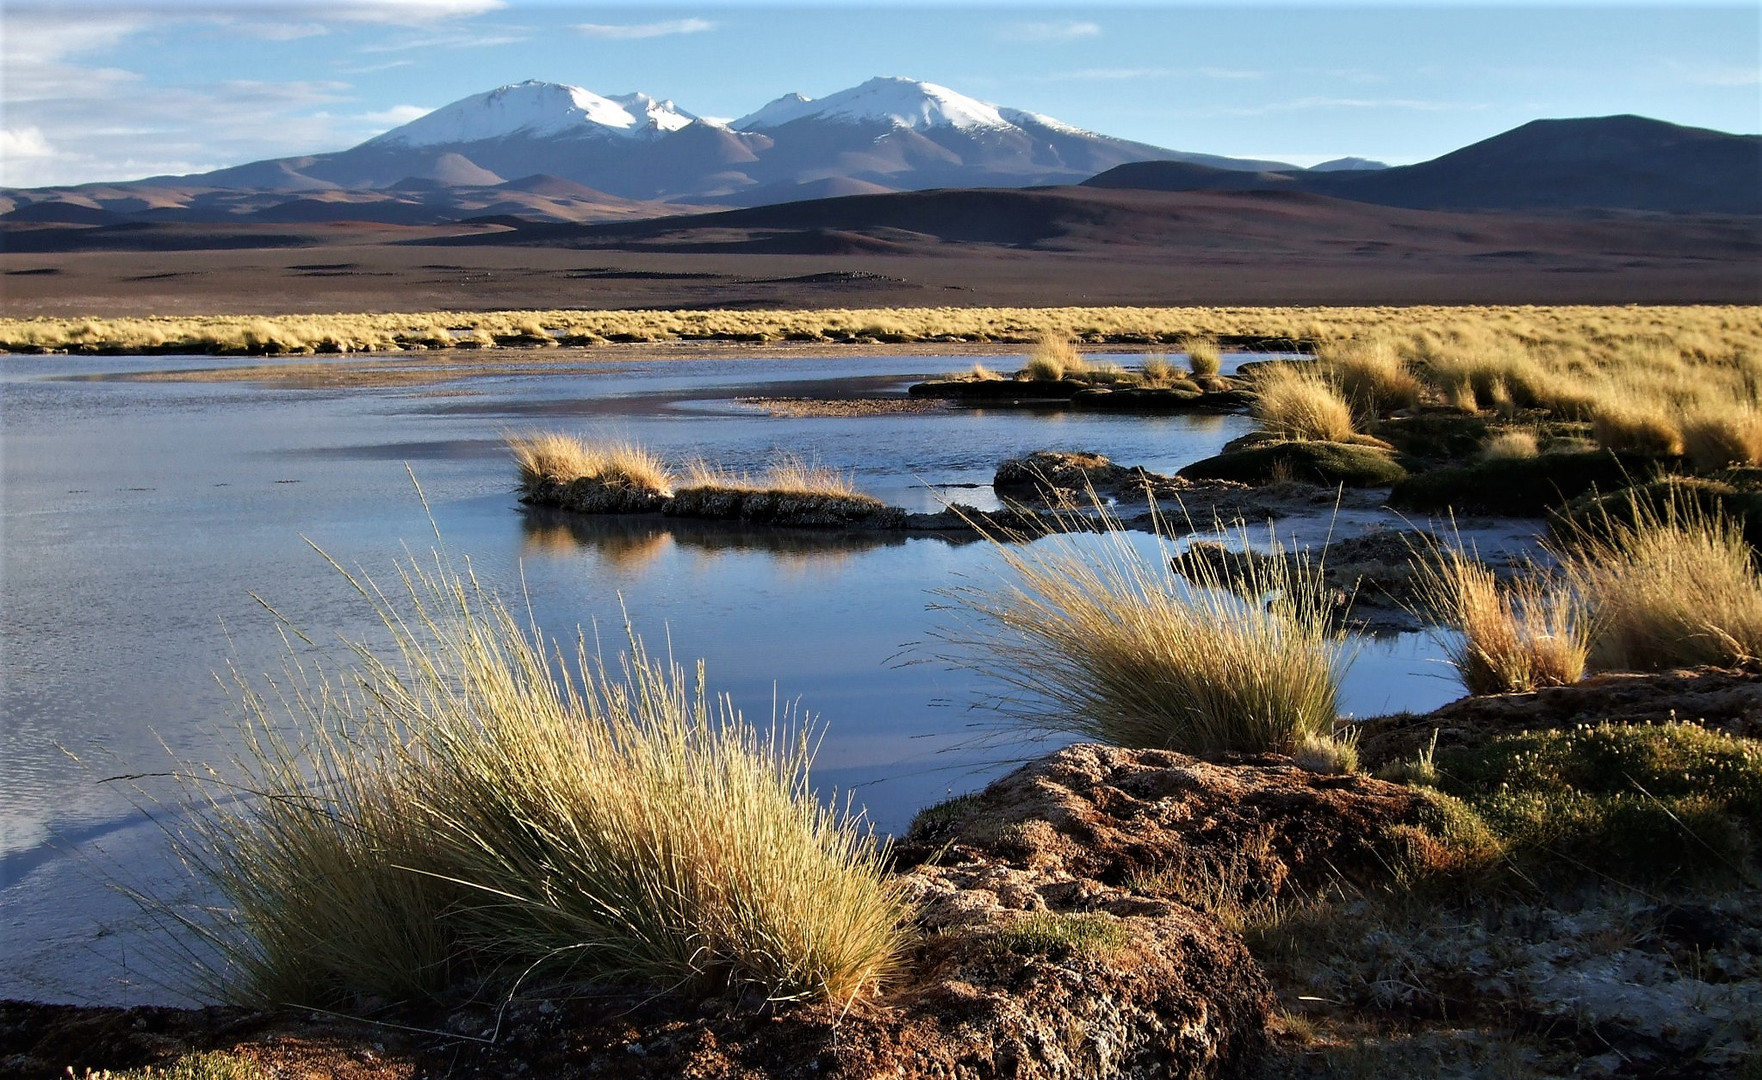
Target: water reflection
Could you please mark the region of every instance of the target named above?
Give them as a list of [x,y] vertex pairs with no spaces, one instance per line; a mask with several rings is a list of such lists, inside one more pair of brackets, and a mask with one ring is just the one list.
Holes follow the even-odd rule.
[[859,553],[905,545],[908,536],[901,531],[808,529],[649,515],[586,515],[534,507],[522,508],[522,554],[553,557],[577,556],[583,549],[593,552],[606,566],[633,574],[670,552],[716,556],[726,554],[763,554],[781,563],[843,564]]

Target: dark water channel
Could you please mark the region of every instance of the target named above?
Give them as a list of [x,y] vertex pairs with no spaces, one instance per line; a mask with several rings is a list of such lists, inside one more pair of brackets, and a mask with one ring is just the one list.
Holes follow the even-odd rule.
[[[252,676],[279,665],[281,639],[253,593],[320,639],[372,634],[372,615],[312,547],[387,581],[406,552],[427,558],[436,536],[406,468],[418,478],[445,547],[508,600],[528,598],[539,625],[555,636],[596,624],[614,642],[625,610],[652,647],[706,660],[711,688],[731,694],[750,719],[767,720],[775,700],[794,701],[829,727],[814,776],[823,794],[851,792],[883,832],[902,829],[919,806],[976,787],[1039,748],[975,736],[987,724],[976,677],[935,664],[921,644],[937,621],[929,591],[984,572],[994,559],[984,546],[925,538],[845,539],[648,522],[547,519],[523,513],[513,496],[504,433],[537,428],[596,431],[640,441],[675,459],[700,455],[738,469],[759,469],[780,449],[853,474],[863,490],[908,509],[936,509],[942,496],[984,506],[997,462],[1032,449],[1086,449],[1169,472],[1249,429],[1244,417],[1146,418],[978,411],[804,419],[772,417],[732,400],[744,396],[819,396],[830,381],[858,380],[878,393],[970,363],[958,358],[890,357],[618,363],[587,375],[496,377],[410,389],[297,390],[239,383],[135,382],[102,376],[226,362],[204,358],[0,359],[0,551],[0,996],[104,1002],[171,1001],[160,961],[143,948],[142,915],[104,882],[108,876],[160,890],[176,879],[156,827],[143,821],[113,774],[165,771],[171,759],[224,760],[236,750],[227,697],[215,675],[231,663]],[[1360,715],[1431,706],[1455,695],[1428,640],[1412,635],[1365,645],[1347,683],[1345,707]]]

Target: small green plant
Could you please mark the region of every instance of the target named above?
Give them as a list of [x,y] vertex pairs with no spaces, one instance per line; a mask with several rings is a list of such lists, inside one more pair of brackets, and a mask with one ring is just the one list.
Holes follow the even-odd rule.
[[1354,734],[1349,732],[1330,735],[1313,734],[1305,737],[1292,752],[1293,762],[1307,771],[1325,775],[1336,774],[1349,774],[1359,770],[1359,759]]
[[1104,914],[1064,913],[1041,911],[1009,923],[995,933],[994,941],[1001,948],[1013,953],[1054,958],[1101,955],[1120,949],[1130,940],[1129,930],[1119,919]]
[[1428,747],[1411,758],[1393,760],[1378,769],[1375,775],[1380,779],[1417,786],[1436,787],[1441,779],[1435,763],[1439,729],[1434,729]]
[[1440,754],[1440,788],[1463,799],[1500,838],[1508,855],[1526,872],[1570,876],[1588,871],[1624,882],[1655,881],[1694,876],[1743,874],[1754,852],[1750,839],[1762,825],[1762,744],[1682,723],[1631,725],[1605,723],[1495,737],[1483,747]]

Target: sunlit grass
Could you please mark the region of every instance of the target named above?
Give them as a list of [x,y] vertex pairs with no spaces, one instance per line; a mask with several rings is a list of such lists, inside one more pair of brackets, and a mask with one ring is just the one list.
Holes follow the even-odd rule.
[[1285,438],[1336,441],[1349,440],[1355,431],[1351,409],[1334,384],[1324,376],[1313,371],[1287,365],[1278,365],[1263,370],[1256,377],[1253,387],[1256,398],[1250,410],[1265,431]]
[[1753,663],[1762,657],[1762,574],[1739,523],[1680,499],[1656,505],[1634,498],[1622,515],[1609,514],[1579,523],[1560,546],[1565,578],[1589,605],[1598,624],[1591,659],[1601,669],[1661,669],[1680,665]]
[[1225,584],[1207,563],[1180,575],[1171,566],[1171,547],[1161,542],[1146,556],[1120,531],[1096,535],[1064,534],[1024,544],[998,538],[993,550],[1002,568],[996,584],[945,589],[950,622],[940,633],[950,660],[989,676],[1009,691],[1000,709],[1028,727],[1121,745],[1206,753],[1235,750],[1292,752],[1312,738],[1329,738],[1335,731],[1342,637],[1327,623],[1325,589],[1318,574],[1302,560],[1256,560],[1248,581]]
[[843,498],[864,498],[849,474],[832,468],[812,463],[797,455],[779,454],[770,462],[765,471],[756,475],[732,470],[700,458],[688,462],[684,468],[682,489],[707,488],[731,491],[765,491],[801,495],[829,496]]
[[665,494],[671,491],[673,477],[665,461],[648,449],[626,440],[590,441],[580,437],[553,432],[513,435],[506,440],[516,459],[519,490],[524,494],[534,494],[547,484],[566,485],[577,480],[591,480],[611,487],[628,488]]
[[1459,548],[1451,548],[1419,561],[1415,586],[1423,604],[1459,635],[1446,641],[1446,652],[1465,688],[1473,695],[1524,691],[1573,683],[1583,677],[1593,636],[1593,621],[1576,593],[1525,577],[1502,585],[1490,569]]
[[282,677],[264,692],[238,680],[248,752],[229,778],[214,770],[190,780],[202,810],[176,839],[185,858],[228,902],[221,908],[174,914],[222,957],[215,974],[230,999],[263,1004],[346,1005],[367,1000],[405,1001],[480,982],[504,990],[531,976],[677,991],[751,987],[768,999],[854,1000],[890,976],[901,947],[905,906],[881,869],[884,856],[850,815],[819,804],[807,780],[815,732],[782,718],[763,731],[748,724],[678,665],[651,658],[633,636],[621,665],[609,670],[583,640],[566,663],[472,579],[441,565],[403,570],[398,602],[365,581],[358,586],[378,611],[384,644],[352,643],[348,670],[315,671],[293,653]]

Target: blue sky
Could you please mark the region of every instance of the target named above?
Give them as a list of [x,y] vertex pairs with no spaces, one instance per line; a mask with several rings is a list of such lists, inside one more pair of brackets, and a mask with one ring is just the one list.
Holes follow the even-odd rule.
[[0,185],[71,183],[203,170],[264,158],[341,149],[460,97],[530,78],[570,83],[611,95],[640,89],[700,115],[735,118],[790,90],[816,98],[882,73],[924,79],[991,102],[1037,111],[1096,131],[1176,149],[1310,163],[1348,154],[1401,163],[1426,159],[1538,118],[1636,112],[1680,123],[1753,133],[1762,128],[1762,15],[1756,5],[1429,3],[1138,4],[1128,5],[895,3],[586,5],[550,0],[401,0],[111,3],[65,0],[52,5],[8,0],[0,14]]

